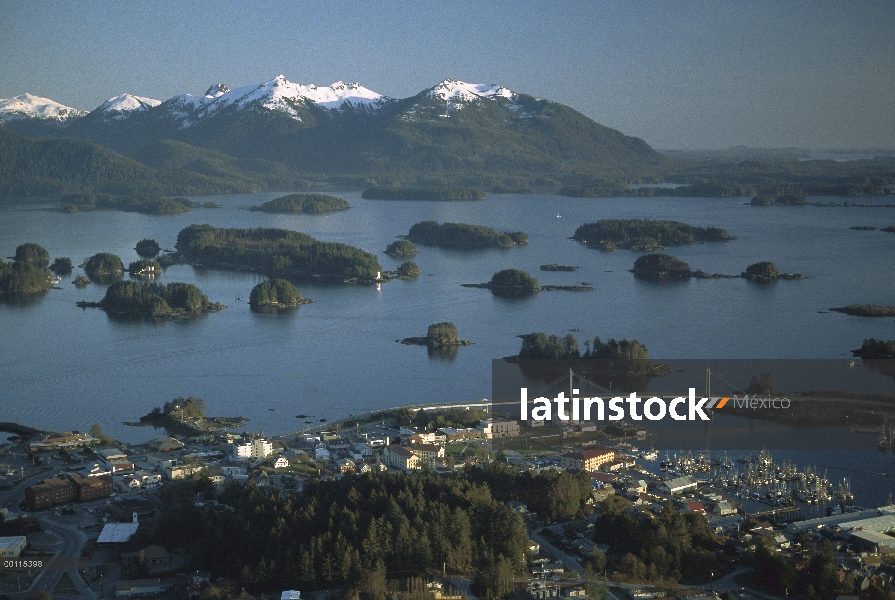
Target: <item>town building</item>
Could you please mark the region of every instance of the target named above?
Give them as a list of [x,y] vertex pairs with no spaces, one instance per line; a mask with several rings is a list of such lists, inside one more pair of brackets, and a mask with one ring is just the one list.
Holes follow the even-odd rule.
[[612,449],[600,448],[598,449],[585,450],[578,452],[570,452],[563,455],[561,463],[562,468],[572,470],[597,471],[600,466],[615,460],[615,453]]
[[479,428],[483,431],[483,436],[487,439],[495,439],[520,436],[520,429],[518,421],[500,420],[486,419],[480,421]]
[[26,536],[11,536],[9,537],[0,537],[0,557],[5,558],[12,558],[19,557],[25,548],[27,540]]
[[696,489],[698,485],[698,480],[694,477],[689,475],[663,481],[660,485],[660,488],[664,493],[672,495],[679,495]]
[[396,444],[393,444],[383,449],[381,457],[382,463],[388,467],[405,471],[416,470],[420,469],[419,459],[412,451]]
[[48,438],[44,440],[30,443],[29,448],[33,450],[52,450],[69,448],[73,448],[89,444],[98,441],[95,437],[90,436],[86,434],[72,434],[53,438]]
[[434,444],[411,444],[408,448],[412,453],[418,457],[418,463],[420,467],[434,469],[437,465],[436,463],[437,459],[444,458],[445,452],[442,446]]
[[79,502],[89,502],[100,498],[104,498],[112,493],[112,478],[107,476],[105,477],[79,477],[75,476],[70,479],[75,486],[75,499]]
[[70,480],[64,479],[53,478],[26,488],[25,493],[25,498],[26,508],[30,511],[40,510],[54,506],[65,504],[74,500],[76,493],[75,486]]

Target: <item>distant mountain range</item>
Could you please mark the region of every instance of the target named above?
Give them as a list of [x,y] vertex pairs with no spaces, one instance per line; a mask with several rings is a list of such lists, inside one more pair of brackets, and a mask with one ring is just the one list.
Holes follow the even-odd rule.
[[448,79],[407,99],[385,97],[356,83],[337,82],[329,86],[305,85],[288,81],[281,75],[264,83],[231,89],[221,83],[211,86],[203,96],[181,94],[165,101],[125,94],[110,99],[88,113],[28,94],[0,101],[0,121],[5,129],[33,137],[72,138],[98,144],[157,169],[191,171],[209,177],[262,188],[289,188],[309,181],[354,182],[358,185],[415,183],[481,186],[488,190],[555,189],[561,184],[603,177],[635,178],[656,173],[675,161],[655,151],[642,141],[601,125],[563,104],[518,93],[497,85],[470,84]]

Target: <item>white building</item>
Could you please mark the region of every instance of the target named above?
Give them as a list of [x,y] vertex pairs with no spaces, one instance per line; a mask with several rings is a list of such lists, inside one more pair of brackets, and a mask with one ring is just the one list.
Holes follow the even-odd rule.
[[233,444],[233,457],[239,459],[263,459],[273,453],[273,446],[270,441],[262,438],[258,438],[249,443],[237,444]]
[[19,557],[24,549],[26,544],[26,536],[12,536],[10,537],[0,537],[0,557],[9,558]]
[[478,428],[482,430],[483,435],[486,439],[490,439],[519,436],[520,432],[519,424],[517,421],[495,420],[489,418],[480,421]]
[[278,457],[274,464],[274,468],[287,468],[289,465],[289,461],[285,457],[281,456],[279,457]]

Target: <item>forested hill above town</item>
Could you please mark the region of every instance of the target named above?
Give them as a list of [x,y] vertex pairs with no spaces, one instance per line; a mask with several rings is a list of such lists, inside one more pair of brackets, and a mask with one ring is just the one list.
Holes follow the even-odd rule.
[[288,178],[300,173],[312,178],[355,177],[386,184],[407,180],[462,183],[491,188],[557,187],[563,183],[574,183],[580,175],[634,178],[652,174],[674,162],[650,148],[644,141],[605,127],[567,106],[492,85],[479,85],[447,80],[412,97],[394,100],[357,85],[337,83],[325,88],[292,83],[281,76],[263,84],[230,90],[224,85],[212,86],[204,96],[180,95],[163,102],[126,94],[112,99],[87,114],[64,107],[51,114],[27,108],[41,99],[23,95],[13,111],[2,108],[16,98],[0,102],[0,120],[7,129],[35,137],[65,137],[91,141],[153,166],[160,166],[172,142],[179,142],[178,154],[189,150],[198,171],[218,177],[223,162],[233,166],[233,160],[258,160],[281,164]]

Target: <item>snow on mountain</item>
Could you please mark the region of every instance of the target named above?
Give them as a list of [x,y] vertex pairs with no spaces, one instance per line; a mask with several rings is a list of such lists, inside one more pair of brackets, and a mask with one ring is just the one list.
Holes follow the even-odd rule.
[[123,94],[109,99],[96,109],[97,112],[107,115],[111,113],[118,113],[110,118],[116,119],[120,119],[125,117],[127,113],[134,111],[143,111],[157,106],[163,103],[159,100],[136,96],[129,94]]
[[65,106],[50,99],[38,97],[27,93],[19,96],[7,99],[0,99],[0,122],[4,121],[29,118],[50,119],[62,121],[70,118],[84,115],[87,112]]
[[469,102],[479,98],[493,98],[502,97],[507,99],[511,99],[516,95],[513,91],[494,84],[473,84],[446,79],[444,81],[429,90],[427,96],[431,98],[435,98],[443,100],[450,103],[461,102]]
[[222,96],[230,91],[228,87],[225,84],[219,83],[211,86],[205,93],[205,98],[213,99]]
[[254,105],[259,105],[267,109],[286,113],[295,118],[299,118],[296,105],[309,101],[328,109],[337,109],[348,103],[353,106],[372,106],[387,100],[383,96],[356,83],[347,84],[340,81],[326,87],[289,82],[282,74],[274,79],[256,86],[246,86],[235,89],[220,97],[219,101],[224,105],[234,104],[242,108]]
[[[394,100],[355,83],[336,82],[328,86],[307,85],[289,81],[281,74],[273,79],[260,84],[244,86],[231,90],[222,83],[213,84],[202,96],[182,94],[165,101],[125,94],[110,98],[94,111],[108,120],[121,120],[154,109],[153,114],[176,123],[181,128],[189,127],[226,109],[247,110],[264,109],[283,113],[301,121],[301,109],[312,106],[334,111],[353,110],[374,111]],[[509,99],[508,107],[512,109],[517,95],[509,89],[494,84],[473,84],[447,79],[424,92],[425,97],[447,103],[447,112],[437,116],[446,117],[454,110],[459,110],[466,103],[479,99]],[[62,120],[87,114],[49,100],[27,94],[8,100],[0,100],[0,121],[18,118],[49,118]],[[416,105],[407,112],[408,116],[414,115],[420,106]]]

